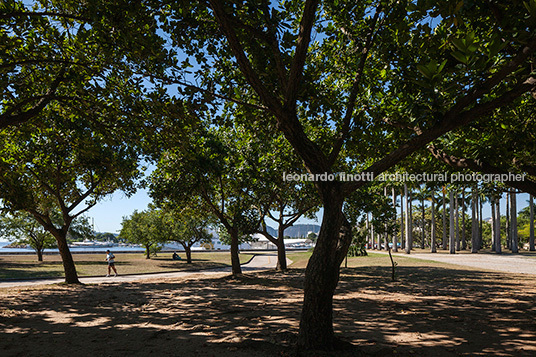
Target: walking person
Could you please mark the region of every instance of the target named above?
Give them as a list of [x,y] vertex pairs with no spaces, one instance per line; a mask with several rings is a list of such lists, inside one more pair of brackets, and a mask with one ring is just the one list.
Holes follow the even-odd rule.
[[111,271],[112,268],[114,272],[114,277],[117,276],[117,271],[115,267],[115,258],[114,254],[109,251],[111,250],[107,250],[106,253],[107,253],[106,260],[108,263],[108,274],[105,276],[109,278]]

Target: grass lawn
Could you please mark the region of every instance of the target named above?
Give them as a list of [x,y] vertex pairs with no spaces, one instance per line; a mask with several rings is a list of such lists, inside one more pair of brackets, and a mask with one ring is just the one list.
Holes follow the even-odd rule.
[[[231,266],[230,252],[192,252],[193,264],[187,264],[184,253],[179,254],[184,260],[175,261],[171,259],[172,252],[166,252],[147,260],[143,253],[116,254],[116,267],[120,275],[149,273],[188,270],[196,270]],[[38,262],[35,255],[0,255],[0,280],[7,279],[19,279],[43,277],[64,277],[62,262],[59,255],[44,255],[44,262]],[[105,275],[107,271],[107,264],[105,260],[105,254],[72,254],[79,276],[96,276]],[[240,254],[241,264],[251,260],[252,254]]]
[[[389,256],[386,254],[381,254],[372,252],[368,252],[367,256],[354,257],[348,258],[347,263],[348,268],[366,267],[370,266],[387,267],[391,267],[391,262]],[[431,264],[436,267],[453,268],[457,266],[451,264],[419,259],[403,256],[395,256],[394,254],[393,259],[398,267],[411,267],[420,266],[424,263]],[[305,268],[309,258],[313,252],[304,252],[288,253],[287,257],[293,261],[291,268]],[[346,262],[344,260],[341,267],[345,267]],[[472,268],[464,267],[464,269],[470,269]]]

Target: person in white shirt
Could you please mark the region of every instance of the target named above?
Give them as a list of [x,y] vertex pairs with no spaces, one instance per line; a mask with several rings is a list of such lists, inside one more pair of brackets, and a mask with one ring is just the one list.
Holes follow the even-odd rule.
[[106,260],[108,263],[108,274],[105,276],[109,278],[111,271],[112,268],[115,274],[113,275],[116,276],[117,276],[117,271],[115,267],[115,256],[110,251],[110,250],[105,251],[107,252]]

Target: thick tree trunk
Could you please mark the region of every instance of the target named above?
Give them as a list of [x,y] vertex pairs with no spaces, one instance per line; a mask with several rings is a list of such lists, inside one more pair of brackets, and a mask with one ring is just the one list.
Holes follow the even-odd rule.
[[316,245],[305,272],[304,289],[304,300],[299,330],[298,345],[301,349],[309,350],[322,349],[331,349],[335,347],[336,343],[333,330],[333,295],[339,280],[339,269],[348,249],[349,243],[343,245],[338,253],[341,228],[345,219],[342,212],[343,196],[334,192],[328,198],[324,198],[324,209],[322,223]]
[[443,209],[442,216],[442,229],[443,227],[442,236],[442,248],[443,250],[447,250],[447,233],[446,212],[446,198],[445,187],[443,187],[442,190],[442,205]]
[[187,245],[186,246],[182,246],[184,247],[186,256],[187,264],[192,264],[192,256],[191,247]]
[[283,270],[281,271],[287,270],[286,252],[285,248],[284,239],[284,233],[285,227],[281,225],[279,225],[278,229],[277,250],[278,259],[276,267],[277,270]]
[[149,245],[145,245],[145,249],[146,259],[150,259],[150,248],[151,244],[147,244]]
[[239,241],[238,232],[236,229],[232,229],[229,233],[231,237],[230,251],[231,255],[232,273],[234,275],[238,275],[242,274],[239,255]]
[[454,193],[451,188],[449,194],[449,201],[450,199],[449,208],[450,213],[449,228],[449,248],[450,254],[455,254],[455,211],[455,204]]
[[437,252],[436,247],[436,231],[435,210],[435,192],[433,192],[431,199],[431,253],[435,253]]
[[517,227],[517,201],[516,192],[513,190],[511,193],[511,214],[510,212],[511,220],[511,238],[512,236],[511,249],[512,253],[518,253],[519,251],[519,247]]
[[500,200],[501,199],[497,198],[495,204],[496,228],[495,226],[495,249],[496,253],[501,254],[502,252],[501,231],[500,210]]
[[529,224],[530,228],[529,245],[529,249],[530,251],[534,251],[536,250],[535,245],[534,222],[534,199],[533,195],[530,195],[530,222]]
[[43,261],[43,249],[37,248],[36,251],[38,261],[41,262]]
[[478,251],[478,243],[477,212],[476,213],[477,205],[477,189],[474,185],[472,188],[472,202],[471,200],[472,206],[472,211],[471,215],[472,219],[472,224],[471,245],[471,253],[477,253]]
[[77,274],[73,258],[67,243],[66,236],[62,231],[57,231],[52,233],[56,239],[58,248],[62,261],[64,269],[65,277],[65,282],[68,284],[80,284]]

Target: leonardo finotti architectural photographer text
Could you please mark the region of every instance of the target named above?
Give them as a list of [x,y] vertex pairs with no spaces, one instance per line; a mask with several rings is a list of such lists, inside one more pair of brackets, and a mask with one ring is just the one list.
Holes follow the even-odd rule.
[[368,182],[375,181],[404,182],[442,182],[446,183],[465,182],[501,182],[524,181],[526,174],[516,174],[512,173],[502,174],[459,173],[419,173],[415,174],[411,173],[382,173],[374,177],[374,172],[362,172],[358,174],[344,173],[345,172],[314,174],[306,173],[301,174],[295,173],[294,174],[283,172],[283,181],[311,181],[309,182],[323,181],[359,182],[364,181]]

